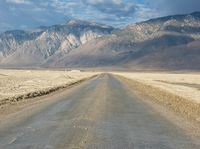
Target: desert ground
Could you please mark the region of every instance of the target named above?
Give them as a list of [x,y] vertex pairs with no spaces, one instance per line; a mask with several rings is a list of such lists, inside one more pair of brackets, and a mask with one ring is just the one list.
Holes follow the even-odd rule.
[[52,92],[50,91],[55,89],[55,90],[59,88],[64,87],[84,79],[85,79],[89,78],[99,73],[91,72],[82,72],[78,70],[66,71],[41,70],[11,70],[1,69],[0,72],[0,102],[7,99],[16,99],[20,97],[32,96],[36,96],[41,94],[42,96],[43,92]]
[[114,73],[114,74],[123,76],[124,77],[131,79],[150,86],[155,87],[164,91],[166,91],[175,95],[177,95],[193,102],[200,103],[200,74],[198,73],[164,73],[152,72],[150,73]]
[[[70,71],[36,70],[5,70],[0,70],[0,87],[1,101],[5,104],[0,105],[0,148],[9,149],[13,148],[17,149],[28,148],[47,149],[81,148],[85,149],[102,148],[149,149],[200,149],[200,105],[199,98],[200,93],[199,89],[200,77],[200,73],[183,73],[151,72],[147,73],[141,72],[111,72],[107,73],[99,72],[82,72],[78,70]],[[24,102],[24,98],[29,99]],[[5,100],[10,102],[4,103]]]
[[115,73],[115,75],[121,76],[127,79],[126,82],[128,84],[134,89],[147,96],[154,101],[175,112],[178,114],[182,115],[184,117],[191,119],[195,121],[200,122],[200,74],[197,72],[192,72],[194,73],[188,72],[181,73],[163,72],[150,72],[146,73],[142,72],[134,73],[126,72],[128,73],[122,72]]

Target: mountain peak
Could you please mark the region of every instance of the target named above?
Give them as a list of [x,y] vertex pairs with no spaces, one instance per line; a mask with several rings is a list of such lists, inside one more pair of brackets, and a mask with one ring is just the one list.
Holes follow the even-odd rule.
[[86,24],[90,24],[90,22],[82,20],[76,19],[72,19],[66,22],[68,23],[65,24],[70,25],[75,25]]
[[200,12],[198,11],[191,13],[192,16],[199,17],[200,19]]
[[190,14],[169,16],[153,19],[135,24],[119,30],[107,25],[90,21],[78,20],[74,19],[69,21],[64,24],[59,24],[47,27],[39,27],[33,31],[18,31],[18,30],[7,32],[4,34],[0,35],[0,67],[31,67],[35,66],[48,67],[104,67],[123,66],[133,68],[161,68],[172,69],[176,68],[183,69],[200,69],[199,51],[200,29],[200,12],[195,12]]

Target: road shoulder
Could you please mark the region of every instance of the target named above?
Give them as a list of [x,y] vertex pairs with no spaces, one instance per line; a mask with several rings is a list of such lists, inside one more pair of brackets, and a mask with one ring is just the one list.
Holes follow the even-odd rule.
[[17,123],[22,121],[40,112],[47,107],[48,107],[54,104],[60,100],[67,94],[68,94],[73,91],[78,87],[79,87],[85,83],[96,78],[98,76],[93,76],[93,77],[82,80],[72,84],[49,93],[44,95],[32,98],[24,99],[17,101],[8,103],[0,106],[0,130],[2,126],[3,127],[11,127],[12,125],[16,125]]
[[[176,107],[174,107],[175,109],[172,108],[167,105],[166,104],[166,103],[159,100],[157,99],[162,98],[162,100],[167,100],[167,99],[171,98],[171,102],[173,99],[172,97],[166,93],[163,95],[162,93],[162,96],[158,96],[160,91],[147,85],[131,80],[121,76],[114,76],[125,85],[126,85],[129,90],[130,91],[134,93],[134,95],[138,96],[138,99],[141,99],[142,101],[143,102],[152,108],[158,113],[172,123],[183,130],[187,135],[191,136],[194,141],[195,141],[196,139],[197,143],[200,138],[200,122],[193,119],[190,117],[184,115],[178,111],[177,111]],[[185,107],[181,107],[179,108],[183,108]],[[166,94],[166,97],[163,97],[165,96]]]

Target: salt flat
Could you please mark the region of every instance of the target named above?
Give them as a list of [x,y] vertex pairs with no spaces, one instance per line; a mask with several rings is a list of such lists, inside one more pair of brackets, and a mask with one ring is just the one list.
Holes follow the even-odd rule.
[[168,92],[179,96],[184,98],[185,99],[190,100],[195,102],[200,103],[200,74],[198,73],[165,73],[153,72],[149,73],[139,72],[132,73],[128,72],[116,72],[114,74],[126,77],[127,78],[140,82],[147,85],[155,87]]
[[38,91],[47,90],[52,88],[61,86],[75,82],[85,78],[86,78],[90,77],[98,73],[90,72],[82,72],[77,70],[71,71],[63,71],[43,70],[12,70],[0,69],[0,100],[13,97],[22,95]]
[[[41,102],[26,106],[23,110],[9,116],[5,116],[0,123],[0,148],[5,149],[26,149],[24,148],[42,149],[46,148],[51,149],[95,149],[152,149],[200,149],[200,144],[199,127],[193,127],[187,124],[187,129],[182,129],[182,126],[185,121],[180,121],[181,119],[170,116],[172,112],[167,112],[167,116],[163,114],[163,110],[153,108],[143,97],[137,95],[131,88],[127,86],[127,82],[116,76],[107,74],[103,74],[81,83],[60,93],[45,97]],[[194,131],[187,132],[192,127]]]

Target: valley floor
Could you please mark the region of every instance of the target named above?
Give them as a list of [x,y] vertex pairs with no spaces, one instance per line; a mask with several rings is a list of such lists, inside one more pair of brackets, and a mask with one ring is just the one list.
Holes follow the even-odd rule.
[[62,88],[68,87],[70,85],[98,74],[99,73],[91,72],[82,72],[78,70],[66,71],[43,70],[12,70],[0,69],[0,105],[3,104],[29,98],[45,95]]
[[106,148],[113,149],[164,149],[200,149],[200,138],[199,127],[193,126],[194,130],[190,129],[193,125],[184,121],[180,118],[173,115],[171,112],[164,109],[158,105],[151,103],[137,92],[138,91],[132,89],[122,78],[107,74],[103,74],[84,82],[72,88],[45,98],[38,103],[35,103],[25,108],[19,112],[5,116],[3,121],[0,122],[0,148],[7,149],[20,149],[24,148],[41,149],[62,149],[66,148],[70,149],[79,148],[95,149],[93,148],[102,149]]
[[120,72],[116,73],[113,74],[120,76],[121,76],[124,81],[135,90],[139,91],[142,94],[153,100],[155,102],[165,107],[179,115],[180,115],[186,118],[194,121],[198,123],[200,123],[200,75],[198,72],[194,73],[168,73],[164,72],[158,73],[159,72],[143,73],[129,73]]
[[[174,73],[154,72],[148,73],[140,72],[111,72],[108,74],[97,72],[82,72],[77,70],[71,71],[35,70],[0,70],[0,97],[1,101],[0,110],[0,148],[9,149],[34,148],[41,149],[46,148],[50,149],[75,148],[104,148],[147,149],[153,148],[158,149],[199,149],[200,145],[200,100],[200,73]],[[26,96],[29,100],[23,100]],[[6,98],[8,102],[4,102]],[[56,92],[53,94],[49,93]]]
[[170,93],[181,97],[191,101],[192,102],[200,103],[200,74],[198,73],[167,73],[161,72],[141,73],[143,72],[137,73],[133,73],[117,72],[113,74],[119,75],[138,82],[151,86]]

